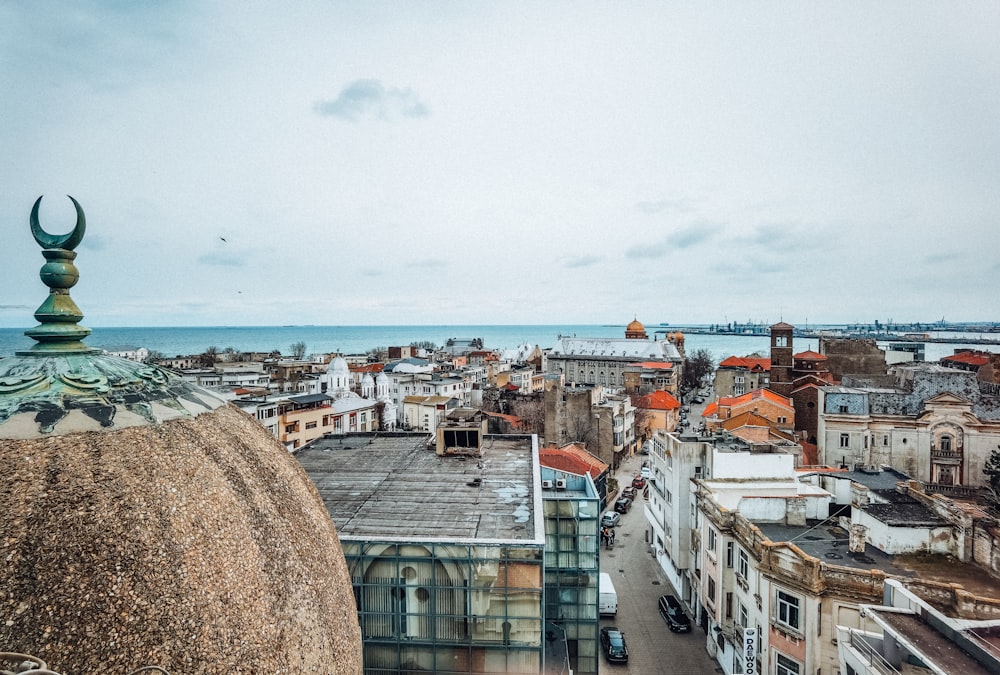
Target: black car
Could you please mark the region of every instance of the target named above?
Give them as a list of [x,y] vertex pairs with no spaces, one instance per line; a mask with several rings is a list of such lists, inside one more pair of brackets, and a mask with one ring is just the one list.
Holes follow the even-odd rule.
[[633,500],[626,497],[622,497],[615,502],[614,506],[614,510],[620,514],[624,514],[628,512],[632,506]]
[[678,600],[672,595],[661,595],[658,601],[658,608],[660,614],[672,632],[691,632],[691,623],[689,618],[684,611]]
[[614,626],[605,627],[600,630],[600,640],[602,648],[607,659],[611,663],[619,663],[623,664],[628,662],[628,651],[624,635],[618,628]]

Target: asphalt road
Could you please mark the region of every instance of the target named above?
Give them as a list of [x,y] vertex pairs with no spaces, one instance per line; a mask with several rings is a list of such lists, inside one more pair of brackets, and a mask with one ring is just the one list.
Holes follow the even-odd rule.
[[[657,598],[664,593],[676,594],[648,550],[645,540],[644,499],[638,498],[629,513],[624,515],[617,530],[614,548],[610,551],[601,549],[601,570],[610,574],[619,597],[618,617],[601,618],[601,626],[617,625],[624,633],[629,652],[629,663],[625,665],[609,664],[602,654],[600,673],[648,675],[659,674],[698,675],[714,675],[721,671],[706,651],[706,634],[697,626],[688,634],[671,633],[657,611]],[[639,455],[624,462],[617,472],[617,477],[624,487],[639,470],[643,457]]]

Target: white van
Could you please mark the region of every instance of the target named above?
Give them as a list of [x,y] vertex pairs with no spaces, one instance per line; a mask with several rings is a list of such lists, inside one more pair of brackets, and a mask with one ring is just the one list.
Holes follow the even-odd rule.
[[599,577],[599,615],[604,616],[616,616],[618,607],[618,602],[617,593],[609,574],[602,572]]

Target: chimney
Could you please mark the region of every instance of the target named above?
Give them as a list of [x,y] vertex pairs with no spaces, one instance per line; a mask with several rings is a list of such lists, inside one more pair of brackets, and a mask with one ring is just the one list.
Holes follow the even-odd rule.
[[852,553],[863,553],[865,549],[865,537],[867,529],[865,526],[858,524],[851,524],[849,535],[849,551]]

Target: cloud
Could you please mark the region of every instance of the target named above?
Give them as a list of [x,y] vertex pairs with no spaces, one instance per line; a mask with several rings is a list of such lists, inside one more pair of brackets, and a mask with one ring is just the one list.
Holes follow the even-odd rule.
[[429,109],[412,90],[384,86],[379,80],[371,79],[355,80],[342,89],[336,99],[317,101],[313,107],[318,115],[339,117],[354,123],[365,117],[388,121],[398,117],[413,118],[421,118],[429,116]]
[[960,254],[956,252],[938,252],[940,253],[930,254],[923,259],[923,263],[928,265],[932,264],[949,263],[954,262],[960,259]]
[[660,258],[666,255],[670,252],[671,248],[667,240],[664,240],[657,243],[642,243],[634,245],[626,250],[625,257],[633,259],[649,259]]
[[602,258],[598,256],[579,256],[568,260],[564,265],[565,268],[583,268],[592,266],[602,261]]
[[698,222],[677,230],[670,234],[664,239],[658,242],[636,244],[629,248],[625,254],[627,258],[636,259],[652,259],[661,258],[673,251],[687,249],[709,240],[715,236],[718,226],[704,222]]
[[211,266],[238,267],[244,267],[246,263],[245,259],[241,256],[236,254],[225,252],[213,252],[203,254],[197,258],[199,263]]

